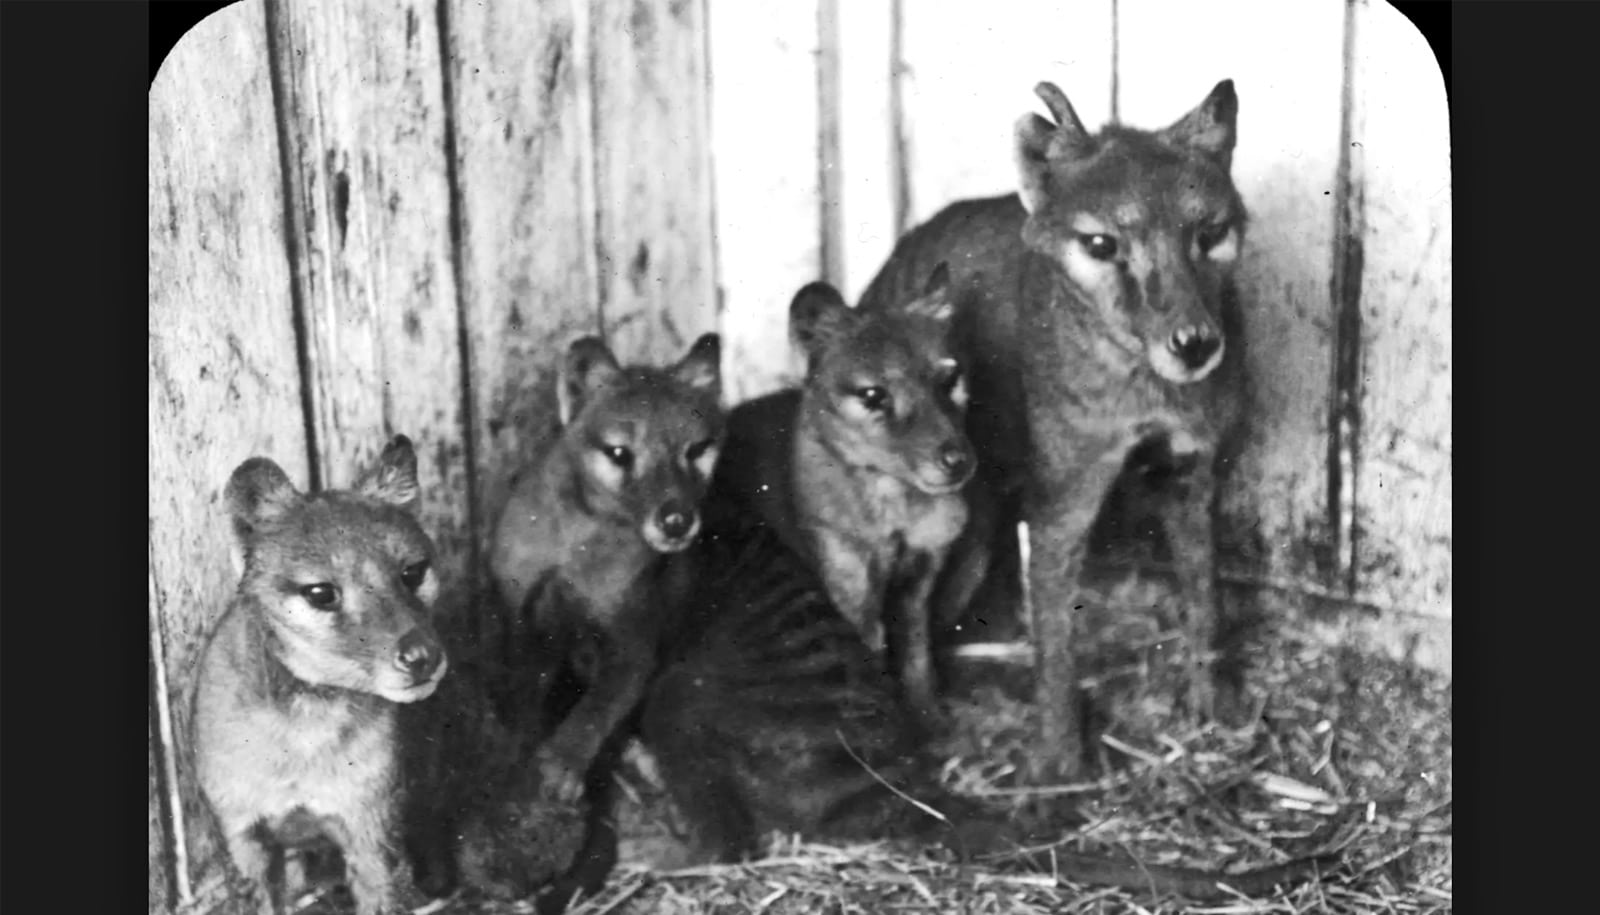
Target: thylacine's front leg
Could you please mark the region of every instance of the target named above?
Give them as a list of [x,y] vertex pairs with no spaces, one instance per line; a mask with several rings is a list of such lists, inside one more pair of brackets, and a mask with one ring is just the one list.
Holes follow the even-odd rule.
[[1185,466],[1172,482],[1166,526],[1180,592],[1189,661],[1187,672],[1187,702],[1190,712],[1205,720],[1232,709],[1236,697],[1229,688],[1220,696],[1215,687],[1229,685],[1219,678],[1215,654],[1222,599],[1217,583],[1215,528],[1216,482],[1213,468],[1214,454],[1208,451],[1174,455]]
[[1080,580],[1088,547],[1088,536],[1105,497],[1121,469],[1124,456],[1121,449],[1078,453],[1089,460],[1050,484],[1048,477],[1040,481],[1030,513],[1027,576],[1036,654],[1035,696],[1040,716],[1035,778],[1074,777],[1084,760],[1077,675],[1077,616],[1084,603]]
[[254,887],[259,915],[276,915],[283,911],[283,888],[272,872],[279,869],[273,867],[274,858],[282,853],[258,836],[253,817],[226,818],[220,811],[218,817],[223,829],[230,859],[241,876]]
[[874,569],[871,556],[863,552],[849,538],[824,527],[817,527],[812,536],[813,551],[825,586],[836,608],[856,626],[870,649],[880,653],[884,650],[883,603],[886,595],[884,576]]
[[944,548],[915,554],[906,558],[906,565],[885,595],[885,615],[893,622],[889,629],[893,636],[898,662],[898,674],[909,702],[925,723],[931,724],[941,720],[934,682],[931,656],[930,601],[948,550]]
[[366,804],[355,804],[342,814],[326,818],[329,834],[340,848],[346,863],[347,876],[357,915],[391,915],[408,910],[409,905],[419,902],[412,881],[411,870],[403,854],[398,853],[387,797],[365,797]]
[[638,704],[654,668],[654,641],[639,633],[619,630],[607,634],[599,656],[593,662],[594,674],[577,704],[549,738],[535,752],[535,762],[541,778],[541,788],[546,796],[563,803],[573,803],[581,797],[586,773],[604,743]]

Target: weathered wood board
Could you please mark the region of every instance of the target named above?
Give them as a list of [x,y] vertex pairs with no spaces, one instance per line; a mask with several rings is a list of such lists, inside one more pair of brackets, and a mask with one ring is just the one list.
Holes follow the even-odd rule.
[[1450,670],[1452,589],[1452,381],[1451,176],[1448,105],[1440,68],[1425,38],[1389,3],[1363,1],[1356,7],[1352,144],[1353,177],[1363,184],[1360,401],[1354,487],[1353,568],[1359,595],[1384,608],[1386,632],[1378,640],[1406,647],[1415,639],[1418,662]]
[[[576,0],[529,6],[450,0],[447,11],[455,177],[460,208],[460,281],[473,416],[477,536],[487,545],[513,475],[539,444],[557,433],[555,374],[566,345],[581,335],[600,333],[594,260],[594,227],[585,161],[589,153],[587,35],[579,26]],[[496,624],[486,624],[480,636],[499,631]]]
[[732,403],[785,386],[797,377],[800,363],[792,354],[787,332],[787,308],[795,292],[806,283],[823,277],[819,165],[818,16],[816,5],[775,0],[709,0],[712,159],[715,184],[716,243],[727,399]]
[[593,62],[595,202],[601,315],[608,339],[622,361],[664,362],[681,356],[697,335],[717,329],[710,151],[708,141],[706,26],[704,0],[596,0],[587,7]]
[[307,458],[283,225],[282,189],[268,71],[263,11],[260,2],[243,2],[213,13],[186,34],[161,66],[149,94],[150,268],[149,505],[151,598],[163,623],[165,656],[191,862],[202,868],[214,846],[188,760],[190,697],[197,658],[205,634],[224,608],[236,583],[229,555],[232,536],[220,494],[236,465],[254,455],[270,456],[303,488],[307,481]]
[[149,831],[148,878],[149,912],[169,912],[173,902],[169,889],[169,880],[173,864],[167,852],[169,842],[161,788],[162,782],[157,752],[156,712],[152,701],[148,723],[148,823]]
[[896,123],[890,112],[891,85],[895,63],[891,55],[894,28],[892,0],[841,0],[838,6],[839,103],[836,116],[839,123],[840,169],[840,213],[842,276],[833,280],[853,305],[887,257],[899,233],[894,222]]
[[296,282],[304,309],[315,440],[322,481],[329,488],[348,485],[396,432],[410,436],[418,450],[423,524],[438,545],[443,609],[457,602],[472,552],[459,318],[452,260],[440,41],[434,3],[373,0],[274,0],[268,6],[281,92],[279,100],[287,140],[290,206],[295,228]]
[[904,7],[902,92],[906,102],[906,151],[912,225],[921,222],[955,200],[1014,192],[1017,186],[1013,140],[1015,122],[1028,111],[1044,111],[1032,88],[1041,81],[1053,81],[1066,93],[1086,127],[1104,123],[1110,116],[1113,77],[1111,0],[1050,4],[1021,0],[995,0],[982,4],[980,15],[967,5],[907,2]]
[[1118,7],[1119,109],[1125,124],[1161,128],[1188,112],[1223,78],[1233,78],[1239,99],[1238,140],[1231,171],[1252,217],[1239,273],[1246,318],[1246,360],[1254,387],[1251,437],[1224,495],[1224,513],[1231,529],[1228,539],[1277,576],[1315,581],[1333,573],[1326,535],[1328,418],[1333,210],[1341,111],[1343,5],[1337,0],[1313,0],[1290,4],[1259,0],[1188,4],[1148,0],[1120,0]]

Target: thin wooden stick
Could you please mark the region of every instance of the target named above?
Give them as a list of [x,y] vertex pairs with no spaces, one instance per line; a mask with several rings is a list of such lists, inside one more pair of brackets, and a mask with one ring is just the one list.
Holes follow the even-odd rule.
[[156,680],[156,697],[159,740],[163,749],[162,758],[163,772],[167,785],[167,800],[172,836],[172,844],[178,894],[181,904],[189,904],[194,898],[189,879],[185,821],[183,815],[174,756],[178,749],[174,737],[167,682],[163,627],[157,607],[157,590],[152,569],[148,576],[149,595],[148,606],[150,629],[150,643]]

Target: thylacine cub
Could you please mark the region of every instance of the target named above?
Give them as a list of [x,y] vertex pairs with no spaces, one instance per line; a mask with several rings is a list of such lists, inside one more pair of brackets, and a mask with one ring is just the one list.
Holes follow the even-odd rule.
[[[1240,329],[1232,298],[1232,275],[1247,217],[1229,174],[1238,105],[1231,81],[1223,81],[1190,113],[1159,132],[1111,126],[1091,136],[1060,89],[1046,82],[1036,88],[1056,121],[1026,114],[1015,128],[1020,195],[955,203],[903,238],[863,298],[863,308],[887,307],[933,264],[947,259],[954,269],[959,333],[971,370],[970,434],[980,449],[980,461],[1016,513],[1026,501],[1031,538],[1030,589],[1035,612],[1042,755],[1052,767],[1071,769],[1081,750],[1074,715],[1073,611],[1083,602],[1079,587],[1087,536],[1105,497],[1130,459],[1155,462],[1171,472],[1166,531],[1187,612],[1188,648],[1200,659],[1212,650],[1218,617],[1212,524],[1216,469],[1228,462],[1241,402]],[[1192,669],[1189,703],[1203,714],[1213,709],[1213,668],[1205,661]],[[1016,548],[998,539],[995,550]]]
[[[948,271],[942,263],[925,275],[926,283],[911,300],[870,314],[847,306],[834,286],[812,282],[797,293],[790,307],[791,334],[807,355],[808,369],[801,388],[777,392],[736,407],[729,415],[728,438],[713,490],[754,508],[793,547],[811,558],[834,603],[875,649],[886,639],[909,699],[922,714],[938,716],[930,647],[930,607],[952,546],[968,524],[964,487],[973,474],[975,459],[962,425],[966,396],[963,369],[949,343],[952,310],[948,295]],[[939,596],[960,605],[962,584],[981,581],[981,567],[955,577]]]
[[[593,337],[576,340],[567,352],[558,387],[562,432],[516,482],[498,523],[490,557],[491,569],[505,606],[527,612],[536,656],[527,662],[547,686],[565,665],[585,684],[582,697],[535,754],[544,793],[568,801],[582,793],[584,775],[606,741],[636,706],[655,665],[661,628],[668,623],[681,564],[664,561],[692,543],[700,528],[699,505],[717,458],[722,431],[718,336],[706,333],[673,367],[620,366],[605,344]],[[523,701],[542,703],[544,686]]]
[[225,490],[242,565],[240,587],[203,651],[195,703],[195,755],[201,787],[216,817],[234,865],[260,888],[262,912],[283,911],[282,888],[274,878],[285,848],[325,836],[341,848],[358,914],[393,912],[411,893],[409,870],[398,855],[401,792],[395,706],[432,695],[447,669],[446,657],[429,618],[439,583],[431,565],[434,547],[412,516],[418,497],[415,456],[410,441],[398,435],[351,490],[301,494],[272,460],[255,457],[236,468]]

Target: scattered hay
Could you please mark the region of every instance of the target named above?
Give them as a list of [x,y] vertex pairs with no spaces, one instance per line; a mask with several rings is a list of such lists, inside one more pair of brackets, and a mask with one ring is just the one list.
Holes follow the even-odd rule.
[[[1435,913],[1452,911],[1452,693],[1448,679],[1346,649],[1324,647],[1291,630],[1258,635],[1253,646],[1249,691],[1263,713],[1248,728],[1192,727],[1173,711],[1178,666],[1164,663],[1179,644],[1164,589],[1124,581],[1107,602],[1120,610],[1107,621],[1092,681],[1111,722],[1099,747],[1104,777],[1075,784],[1024,786],[1017,777],[1035,715],[1011,671],[976,683],[951,703],[953,727],[939,747],[943,778],[953,789],[1011,807],[1019,821],[1066,837],[1061,847],[1099,853],[1126,853],[1146,862],[1232,870],[1275,864],[1311,850],[1303,845],[1336,814],[1356,811],[1358,823],[1339,868],[1265,898],[1242,897],[1201,905],[1140,892],[1059,884],[1050,874],[954,863],[944,851],[889,843],[830,845],[774,836],[767,858],[743,864],[663,872],[619,865],[601,894],[570,909],[577,915],[709,915],[713,913],[967,913],[973,915],[1172,913]],[[625,842],[650,831],[649,791],[636,791],[620,816]],[[435,910],[442,915],[528,912],[528,904],[477,905],[455,900]],[[321,901],[302,912],[325,913]]]

